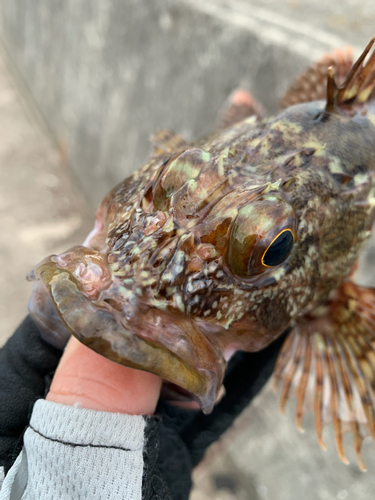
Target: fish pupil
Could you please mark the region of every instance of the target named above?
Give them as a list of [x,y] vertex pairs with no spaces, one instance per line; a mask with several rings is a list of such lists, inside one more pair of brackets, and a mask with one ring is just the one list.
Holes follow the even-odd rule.
[[280,264],[286,259],[290,252],[293,246],[294,240],[293,233],[289,230],[285,230],[277,236],[268,248],[263,256],[262,262],[265,266],[272,267],[276,266]]

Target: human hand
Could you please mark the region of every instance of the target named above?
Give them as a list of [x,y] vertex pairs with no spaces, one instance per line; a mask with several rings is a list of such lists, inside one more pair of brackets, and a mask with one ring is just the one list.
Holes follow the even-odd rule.
[[[230,361],[224,383],[227,392],[209,416],[199,411],[191,411],[173,406],[160,398],[156,412],[163,417],[159,426],[160,442],[160,450],[157,459],[159,468],[167,482],[173,497],[184,498],[191,482],[190,471],[202,458],[208,446],[218,439],[265,384],[272,372],[276,357],[284,339],[282,336],[263,351],[255,353],[237,352]],[[22,435],[28,424],[33,403],[38,399],[45,396],[45,388],[49,385],[48,375],[56,369],[61,352],[44,341],[34,322],[28,316],[0,352],[0,399],[2,403],[0,410],[0,463],[7,471],[17,457],[22,447]],[[135,380],[126,376],[114,377],[114,381],[119,380],[129,389],[129,395],[123,402],[122,410],[118,407],[107,407],[107,411],[120,411],[131,412],[131,399],[136,395],[137,402],[133,407],[133,413],[153,413],[159,394],[161,380],[155,377],[155,385],[150,387],[150,393],[142,392],[147,390],[147,377],[154,379],[153,375],[119,366],[92,352],[93,358],[105,361],[110,370],[95,372],[96,390],[100,391],[111,383],[108,377],[113,375],[112,368],[117,374],[134,373]],[[80,348],[91,351],[73,340],[64,358],[68,359],[66,368],[70,367],[71,373],[79,370],[81,379],[88,375],[89,363],[81,368],[82,357],[78,355]],[[48,397],[66,387],[72,398],[69,404],[77,404],[77,392],[72,394],[70,382],[62,383],[60,387],[56,385],[59,379],[56,375]],[[98,391],[98,397],[93,398],[103,404],[108,405],[100,397]],[[124,398],[114,397],[116,405]],[[92,378],[92,372],[88,378]]]
[[53,402],[95,410],[130,414],[137,415],[154,413],[159,397],[162,381],[160,377],[146,372],[125,367],[111,361],[98,354],[82,344],[73,336],[69,341],[56,371],[48,394],[46,399]]

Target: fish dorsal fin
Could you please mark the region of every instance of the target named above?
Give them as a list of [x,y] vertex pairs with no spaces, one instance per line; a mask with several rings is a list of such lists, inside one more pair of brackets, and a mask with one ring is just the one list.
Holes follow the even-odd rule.
[[228,97],[224,103],[218,114],[216,124],[216,129],[222,129],[230,127],[250,116],[255,116],[259,119],[264,118],[264,112],[261,105],[256,101],[250,93],[242,89],[235,89]]
[[327,95],[326,100],[325,115],[335,113],[335,114],[350,113],[355,109],[356,105],[363,105],[372,99],[375,86],[375,50],[370,54],[375,42],[374,36],[365,49],[357,60],[353,65],[344,82],[340,86],[336,80],[333,67],[329,67],[327,73]]
[[[341,86],[336,82],[337,86],[336,95],[334,96],[336,101],[336,107],[348,102],[355,103],[364,103],[369,99],[375,86],[375,52],[370,53],[371,50],[375,42],[375,37],[373,37],[351,69]],[[327,106],[329,97],[327,92]]]
[[361,447],[364,437],[368,435],[375,439],[375,289],[358,286],[347,279],[337,292],[335,298],[326,302],[307,315],[297,319],[295,326],[283,345],[276,365],[274,378],[275,384],[283,383],[281,398],[281,411],[283,411],[287,400],[293,396],[297,396],[296,422],[301,431],[303,414],[315,410],[315,421],[319,444],[325,449],[322,433],[324,425],[333,421],[338,452],[343,463],[348,463],[343,446],[343,434],[348,431],[353,433],[355,450],[360,468],[365,471],[365,466],[361,456]]
[[150,137],[150,141],[152,145],[153,149],[152,156],[158,156],[165,153],[169,153],[177,151],[187,145],[186,141],[180,136],[169,129],[162,129]]
[[353,62],[353,53],[351,48],[349,47],[343,50],[335,49],[332,53],[326,54],[319,60],[315,62],[310,66],[303,73],[298,76],[288,88],[279,103],[279,107],[283,109],[296,104],[326,99],[327,91],[327,68],[332,67],[337,85],[341,85],[352,68]]

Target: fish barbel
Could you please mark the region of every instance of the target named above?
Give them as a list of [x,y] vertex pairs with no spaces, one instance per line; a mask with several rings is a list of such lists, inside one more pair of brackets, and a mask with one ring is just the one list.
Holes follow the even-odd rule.
[[291,327],[275,368],[275,382],[283,382],[282,408],[290,396],[297,395],[297,425],[301,427],[303,414],[314,409],[319,442],[323,447],[322,426],[333,421],[339,455],[344,462],[343,433],[351,430],[360,467],[364,469],[360,451],[364,435],[375,437],[375,290],[354,283],[354,272],[360,253],[371,233],[375,211],[375,52],[371,53],[374,38],[353,66],[350,51],[337,51],[311,67],[293,83],[281,102],[284,109],[273,117],[263,118],[261,107],[243,90],[233,94],[219,116],[219,127],[212,135],[190,144],[171,132],[164,131],[153,137],[155,151],[148,163],[113,189],[105,198],[97,211],[95,227],[84,244],[43,260],[28,277],[36,282],[29,312],[50,340],[63,343],[70,333],[92,349],[117,363],[154,373],[198,401],[204,413],[210,412],[220,389],[228,360],[236,350],[259,351]]

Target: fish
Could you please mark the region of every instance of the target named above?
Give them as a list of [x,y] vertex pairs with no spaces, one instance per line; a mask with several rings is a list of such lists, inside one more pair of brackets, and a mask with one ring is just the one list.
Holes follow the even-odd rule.
[[83,244],[46,258],[33,269],[28,278],[35,285],[29,306],[30,314],[49,340],[62,347],[71,334],[91,349],[120,364],[160,375],[168,388],[197,401],[205,414],[211,412],[222,386],[228,360],[238,350],[255,352],[264,348],[289,329],[275,368],[274,383],[281,386],[281,409],[290,398],[297,397],[296,421],[299,428],[307,411],[314,411],[319,444],[324,447],[323,427],[332,421],[340,458],[347,463],[343,442],[344,432],[352,432],[360,469],[365,469],[360,445],[367,434],[375,439],[375,289],[356,284],[355,275],[359,257],[371,234],[375,212],[375,65],[374,36],[354,65],[350,49],[333,52],[307,69],[286,91],[277,114],[267,117],[261,107],[246,90],[235,90],[220,112],[214,133],[190,144],[168,129],[152,136],[153,152],[146,164],[110,191],[96,211],[95,227]]

